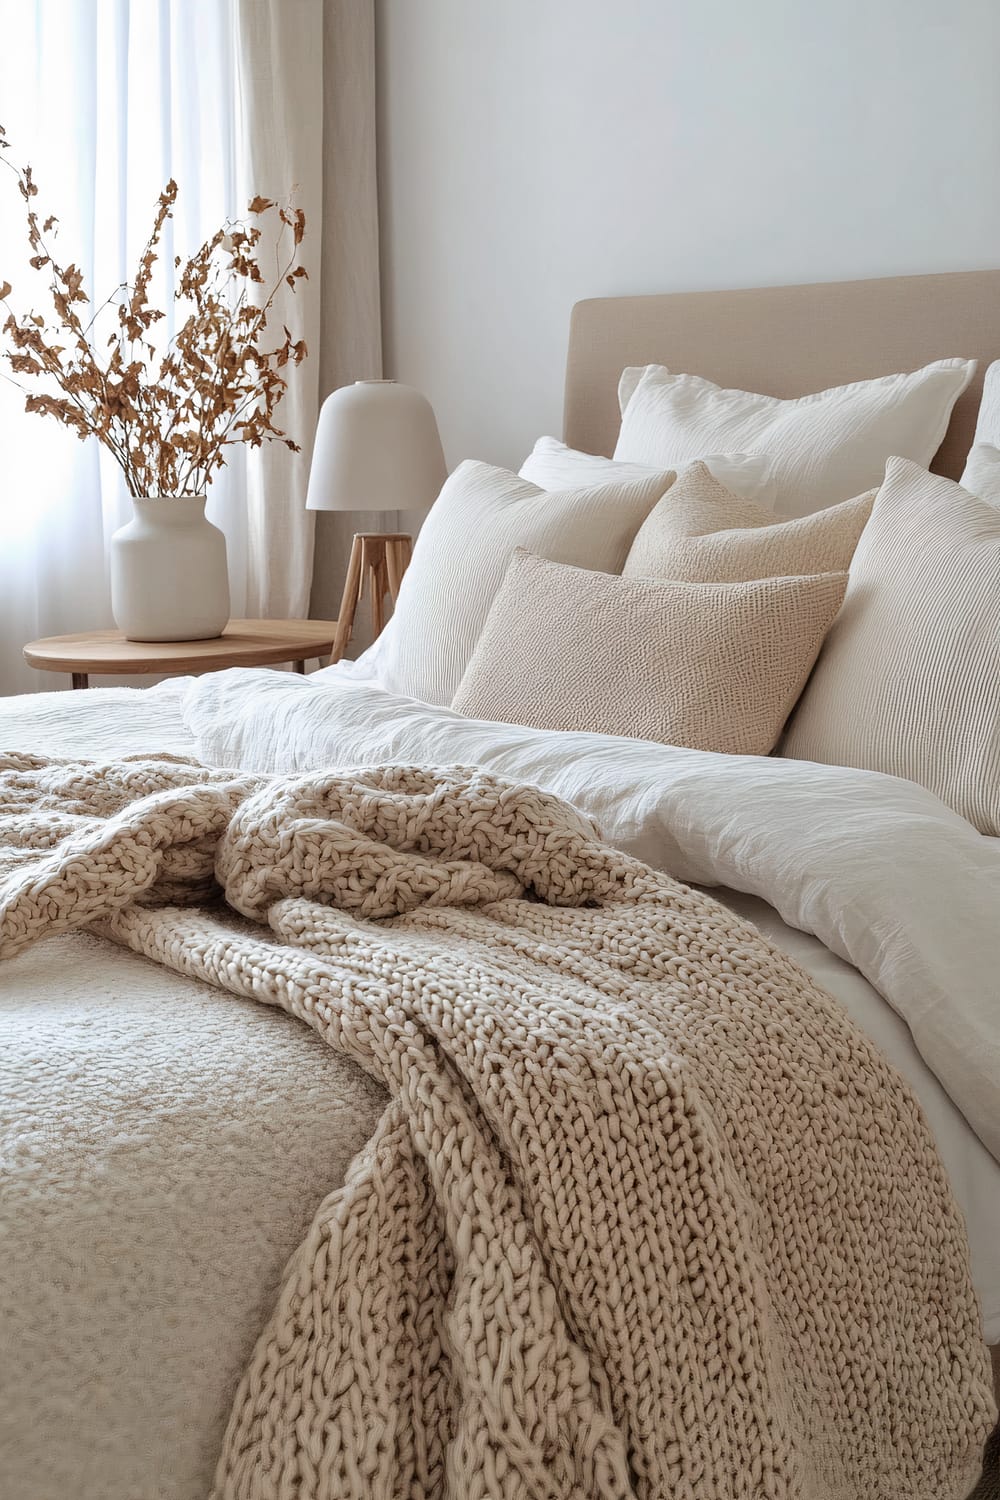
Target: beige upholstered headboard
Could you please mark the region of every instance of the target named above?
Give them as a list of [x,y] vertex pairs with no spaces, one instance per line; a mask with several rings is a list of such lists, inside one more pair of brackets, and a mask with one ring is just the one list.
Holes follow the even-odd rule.
[[571,447],[611,455],[618,433],[617,381],[624,366],[661,363],[677,371],[697,374],[725,386],[790,397],[865,378],[914,369],[934,359],[953,356],[975,357],[980,361],[976,379],[957,404],[949,430],[933,466],[937,472],[959,478],[972,439],[986,365],[1000,357],[1000,269],[748,290],[591,299],[577,304],[572,313],[566,383],[564,438]]

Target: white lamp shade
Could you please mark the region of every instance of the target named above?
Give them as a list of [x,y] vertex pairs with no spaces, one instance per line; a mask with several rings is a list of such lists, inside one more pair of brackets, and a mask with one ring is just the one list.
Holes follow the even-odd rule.
[[335,390],[321,406],[310,471],[306,507],[313,510],[358,511],[426,510],[435,499],[447,474],[438,428],[430,402],[414,388],[394,381],[363,380]]

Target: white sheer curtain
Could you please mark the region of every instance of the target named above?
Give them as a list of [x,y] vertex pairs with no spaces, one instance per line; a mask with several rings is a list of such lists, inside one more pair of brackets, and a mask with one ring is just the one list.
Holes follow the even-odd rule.
[[[308,218],[304,257],[312,279],[279,315],[317,352],[322,201],[319,115],[309,116],[322,100],[322,0],[0,0],[0,117],[18,163],[31,162],[40,191],[36,206],[59,217],[59,258],[79,264],[91,299],[102,299],[134,272],[160,191],[172,175],[180,190],[158,270],[170,270],[173,253],[188,254],[228,216],[241,213],[253,192],[282,197],[292,187]],[[59,685],[23,665],[20,647],[32,637],[110,626],[107,540],[129,516],[129,500],[116,468],[93,440],[83,444],[52,419],[23,413],[23,396],[5,381],[0,386],[0,694]],[[296,384],[278,414],[305,451],[297,457],[283,447],[247,455],[238,448],[210,491],[208,513],[227,534],[234,614],[306,614],[311,574],[311,522],[302,505],[318,392],[313,358],[291,377]],[[12,305],[42,301],[42,280],[29,271],[23,206],[12,175],[0,172],[0,277],[13,283]],[[161,279],[153,302],[168,311],[171,291]],[[272,49],[265,87],[262,48]]]

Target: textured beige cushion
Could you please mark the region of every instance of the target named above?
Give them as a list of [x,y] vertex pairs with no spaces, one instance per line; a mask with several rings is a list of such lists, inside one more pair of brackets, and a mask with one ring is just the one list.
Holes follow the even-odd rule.
[[898,454],[928,465],[944,437],[954,405],[973,377],[976,361],[954,358],[939,360],[913,372],[856,382],[788,400],[746,391],[725,389],[699,376],[675,373],[660,365],[625,369],[620,382],[622,421],[615,459],[676,469],[717,450],[767,454],[777,489],[776,512],[781,516],[800,516],[842,501],[881,483],[887,458]]
[[469,716],[551,729],[602,732],[706,750],[765,755],[771,750],[799,693],[843,597],[848,575],[842,573],[726,584],[698,584],[620,578],[556,564],[518,550],[511,563],[452,707]]
[[640,527],[623,570],[625,576],[662,578],[694,582],[726,582],[846,570],[871,511],[875,491],[809,516],[781,522],[761,506],[735,496],[700,462],[686,469]]
[[799,759],[859,767],[906,777],[928,788],[986,833],[1000,834],[1000,511],[955,483],[901,459],[892,459],[854,559],[845,604],[790,725],[782,754]]
[[466,668],[513,550],[519,545],[556,560],[619,574],[638,528],[677,475],[672,471],[647,470],[642,476],[555,493],[547,492],[506,470],[467,460],[450,475],[421,530],[391,620],[373,645],[353,667],[353,674],[376,679],[389,692],[437,704],[449,704]]

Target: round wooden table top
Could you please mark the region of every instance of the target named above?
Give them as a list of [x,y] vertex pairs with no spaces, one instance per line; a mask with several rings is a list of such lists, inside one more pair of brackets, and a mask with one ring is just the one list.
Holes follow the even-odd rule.
[[219,637],[195,641],[133,642],[117,630],[103,630],[41,639],[24,646],[25,661],[38,669],[83,674],[178,674],[210,671],[235,666],[259,666],[302,660],[331,654],[338,622],[327,620],[247,620],[233,619]]

